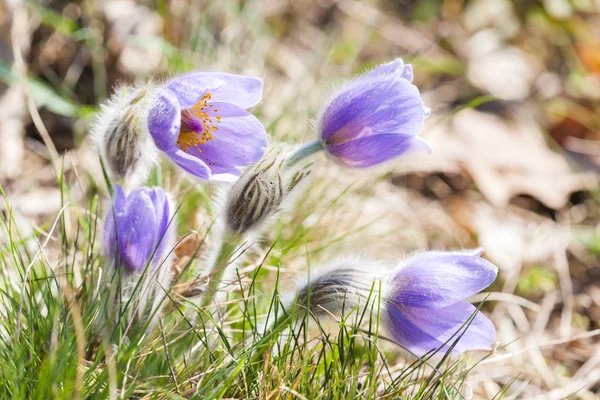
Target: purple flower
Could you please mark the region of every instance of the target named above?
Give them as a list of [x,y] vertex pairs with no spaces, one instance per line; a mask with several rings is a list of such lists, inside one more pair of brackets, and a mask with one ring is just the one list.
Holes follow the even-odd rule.
[[170,222],[171,216],[169,201],[165,192],[160,187],[135,189],[127,196],[121,187],[117,184],[114,196],[113,205],[106,215],[104,227],[104,251],[106,256],[129,272],[142,272],[147,264],[158,265],[164,252],[172,242],[174,237],[174,231],[173,226]]
[[318,132],[324,148],[332,159],[339,164],[346,167],[363,168],[379,164],[411,151],[422,149],[431,152],[431,147],[422,139],[416,136],[430,112],[424,105],[417,87],[412,84],[413,74],[411,65],[405,65],[400,58],[384,64],[348,83],[329,102],[322,113],[318,126]]
[[240,168],[253,164],[261,158],[265,151],[267,143],[265,130],[260,121],[246,110],[260,102],[262,95],[262,81],[257,78],[223,73],[193,72],[171,79],[161,88],[155,97],[150,108],[148,118],[148,129],[157,147],[168,155],[175,163],[188,172],[203,179],[232,182],[240,176]]
[[439,349],[443,352],[448,351],[454,342],[460,338],[454,348],[455,352],[489,349],[494,339],[495,331],[493,323],[478,311],[467,327],[466,322],[476,313],[476,308],[463,299],[477,293],[491,284],[497,276],[497,267],[481,257],[482,249],[466,252],[430,252],[418,255],[402,264],[399,270],[391,276],[391,293],[387,302],[384,320],[396,342],[416,355],[421,356],[432,350]]

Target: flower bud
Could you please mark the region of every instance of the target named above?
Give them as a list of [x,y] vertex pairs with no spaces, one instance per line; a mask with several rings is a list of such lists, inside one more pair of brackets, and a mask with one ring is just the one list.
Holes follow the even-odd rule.
[[345,167],[362,168],[374,166],[416,150],[432,151],[430,145],[417,135],[430,111],[424,105],[417,87],[412,84],[413,72],[411,65],[405,65],[400,58],[391,62],[383,64],[344,85],[324,106],[317,127],[319,138],[328,156],[337,163]]
[[[160,188],[139,188],[126,195],[122,188],[117,184],[112,206],[106,215],[104,227],[104,253],[109,262],[105,285],[110,288],[112,298],[108,303],[116,307],[109,309],[109,319],[116,319],[125,311],[129,324],[137,320],[148,325],[148,329],[153,328],[160,311],[171,280],[171,258],[169,253],[174,241],[174,228],[171,222],[172,210],[167,194]],[[121,307],[128,307],[123,311]]]
[[272,147],[258,163],[246,170],[240,178],[232,187],[227,197],[226,208],[226,226],[230,231],[241,235],[257,228],[266,220],[280,210],[282,204],[290,194],[311,172],[309,164],[299,168],[285,167],[285,163],[287,155],[287,149],[282,145]]
[[342,257],[334,260],[319,270],[305,282],[299,285],[296,295],[296,302],[298,306],[303,307],[310,311],[312,315],[323,315],[327,313],[341,314],[344,309],[348,311],[359,306],[365,306],[368,300],[372,301],[379,295],[381,279],[386,266],[373,260],[359,257]]
[[146,178],[151,164],[156,158],[156,150],[147,127],[147,117],[152,88],[148,86],[142,88],[127,86],[115,91],[107,102],[103,104],[94,124],[93,132],[97,147],[104,163],[110,175],[119,179],[137,183]]

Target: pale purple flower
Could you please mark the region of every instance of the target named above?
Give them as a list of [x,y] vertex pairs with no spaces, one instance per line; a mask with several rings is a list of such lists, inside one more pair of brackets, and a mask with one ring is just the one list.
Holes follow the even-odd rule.
[[251,165],[260,159],[265,152],[267,143],[265,130],[260,121],[246,110],[260,102],[262,95],[262,81],[258,78],[224,73],[192,72],[169,80],[158,92],[152,102],[148,116],[148,129],[157,147],[168,155],[175,163],[188,172],[200,178],[217,181],[233,182],[239,177],[241,168]]
[[[488,261],[480,257],[482,250],[457,252],[429,252],[418,255],[406,261],[393,273],[388,281],[390,286],[382,321],[386,324],[393,338],[397,343],[413,353],[420,356],[437,349],[446,352],[458,340],[453,350],[457,352],[472,350],[489,350],[494,339],[495,329],[491,321],[480,312],[475,313],[477,309],[465,300],[490,285],[497,277],[497,267]],[[473,315],[471,322],[466,324]]]
[[174,230],[171,221],[171,208],[166,193],[159,187],[148,188],[144,187],[134,190],[127,196],[120,185],[116,185],[112,207],[107,212],[104,227],[104,253],[116,265],[129,272],[141,272],[149,265],[159,265],[174,238]]
[[411,65],[405,65],[400,58],[380,66],[348,83],[331,99],[322,112],[318,125],[318,133],[323,146],[330,157],[339,164],[347,167],[362,168],[374,166],[414,150],[426,150],[431,152],[431,147],[422,139],[416,136],[430,112],[424,105],[417,87],[412,84],[413,72]]

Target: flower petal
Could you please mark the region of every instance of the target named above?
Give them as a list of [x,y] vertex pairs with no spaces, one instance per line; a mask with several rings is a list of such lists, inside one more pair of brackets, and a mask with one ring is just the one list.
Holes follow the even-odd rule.
[[214,106],[221,118],[221,122],[217,124],[218,130],[213,133],[213,139],[200,146],[200,151],[195,147],[188,148],[185,152],[201,159],[209,166],[213,174],[229,173],[239,177],[240,171],[236,168],[250,165],[256,162],[263,156],[267,145],[266,132],[261,122],[255,117],[243,109],[233,105],[222,103],[215,103]]
[[113,198],[113,202],[105,217],[103,244],[104,252],[109,258],[114,259],[117,248],[117,233],[115,227],[115,219],[118,214],[124,211],[126,203],[126,196],[122,187],[118,183],[115,187]]
[[222,82],[219,86],[210,90],[213,101],[218,102],[229,103],[245,109],[252,107],[259,103],[262,98],[263,83],[261,79],[254,77],[226,73],[208,72],[193,72],[186,75],[193,81],[203,81],[207,79]]
[[359,78],[374,78],[384,76],[400,74],[402,73],[404,67],[404,63],[401,58],[397,58],[390,62],[384,63],[379,65],[372,70],[364,74]]
[[124,267],[134,271],[140,271],[144,269],[156,247],[157,241],[157,224],[154,206],[150,197],[146,194],[143,188],[132,191],[128,197],[125,212],[117,214],[117,228],[120,262]]
[[157,224],[157,238],[160,242],[154,256],[154,260],[158,261],[162,255],[165,249],[170,243],[172,226],[170,224],[171,217],[169,200],[165,192],[161,188],[155,187],[153,188],[147,188],[145,191],[151,200],[152,201],[155,212]]
[[394,287],[393,301],[401,306],[427,308],[440,308],[449,306],[478,292],[490,285],[496,278],[498,270],[496,266],[483,258],[460,252],[428,252],[416,256],[402,264],[393,277]]
[[395,133],[413,136],[417,134],[423,125],[425,117],[425,110],[418,89],[404,78],[392,75],[383,77],[360,79],[357,84],[351,84],[331,101],[324,112],[320,122],[320,131],[321,139],[328,145],[339,145],[359,137],[382,134]]
[[181,110],[178,99],[174,93],[167,89],[163,89],[158,92],[151,105],[148,116],[148,129],[156,145],[160,150],[167,151],[175,146],[179,133],[181,121]]
[[432,151],[428,143],[419,137],[399,134],[378,134],[380,135],[368,136],[353,140],[340,145],[326,147],[328,154],[332,157],[334,161],[343,166],[357,168],[365,168],[379,164],[399,156],[411,151],[420,150]]
[[201,73],[191,72],[171,79],[166,83],[165,87],[175,95],[179,102],[181,109],[186,109],[191,107],[195,104],[208,92],[213,93],[219,88],[227,84],[224,81],[219,79],[213,75],[208,75]]
[[126,204],[127,197],[123,189],[120,184],[115,185],[114,198],[114,208],[119,211],[123,210]]
[[474,350],[489,350],[495,336],[495,329],[491,321],[479,311],[467,326],[465,324],[477,310],[474,306],[466,302],[460,302],[449,307],[437,309],[422,309],[400,308],[392,305],[388,306],[386,316],[383,320],[394,339],[397,343],[418,356],[422,356],[433,350],[438,349],[443,353],[447,352],[458,339],[452,353]]
[[204,179],[209,179],[211,176],[211,172],[209,168],[204,161],[197,157],[186,153],[178,148],[175,148],[165,153],[174,161],[174,162],[186,171],[195,176]]

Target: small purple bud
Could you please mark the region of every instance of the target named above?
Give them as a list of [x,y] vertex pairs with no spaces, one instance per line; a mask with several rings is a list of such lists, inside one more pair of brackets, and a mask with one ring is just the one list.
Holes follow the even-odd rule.
[[401,58],[380,66],[348,83],[328,102],[323,111],[318,126],[318,134],[328,155],[336,162],[344,167],[363,168],[377,165],[414,150],[432,151],[428,143],[416,136],[423,126],[424,120],[431,111],[424,106],[418,88],[411,83],[413,76],[412,66],[403,64]]
[[137,188],[127,196],[118,184],[115,190],[113,205],[106,215],[104,229],[104,247],[105,255],[117,265],[130,272],[140,272],[149,264],[155,265],[159,263],[167,246],[172,242],[174,233],[170,223],[171,215],[169,201],[165,192],[160,188]]

